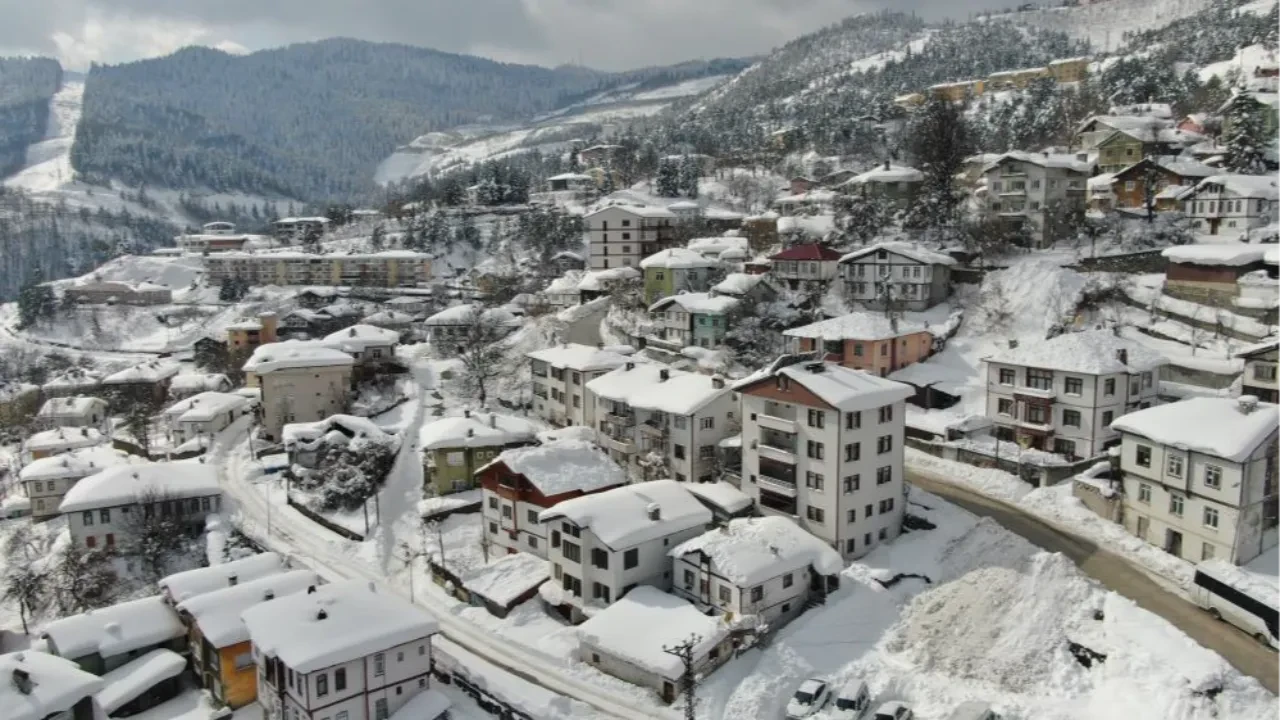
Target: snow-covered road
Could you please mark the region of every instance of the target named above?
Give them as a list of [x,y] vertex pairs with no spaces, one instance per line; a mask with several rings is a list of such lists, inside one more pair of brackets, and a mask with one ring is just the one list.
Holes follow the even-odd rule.
[[28,147],[23,169],[4,181],[5,185],[24,189],[35,194],[53,192],[72,180],[74,175],[70,159],[76,128],[81,115],[84,84],[82,80],[67,80],[51,99],[49,116],[44,139]]

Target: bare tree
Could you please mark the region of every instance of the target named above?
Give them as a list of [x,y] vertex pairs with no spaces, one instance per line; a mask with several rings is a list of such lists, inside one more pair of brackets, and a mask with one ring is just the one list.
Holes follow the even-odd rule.
[[122,524],[123,534],[127,538],[124,551],[138,561],[143,572],[153,581],[157,581],[165,575],[171,559],[180,551],[183,534],[179,520],[181,504],[186,500],[172,498],[169,494],[154,488],[147,488],[136,496],[134,505],[126,515]]
[[458,338],[458,356],[462,363],[461,379],[465,392],[476,397],[481,407],[486,405],[490,386],[506,371],[505,360],[507,349],[499,343],[508,334],[508,328],[492,313],[486,313],[477,306],[470,315]]
[[51,597],[52,605],[59,616],[70,615],[112,604],[116,599],[119,580],[113,562],[114,554],[106,549],[92,549],[69,543],[60,552],[50,573]]
[[15,602],[18,606],[24,634],[29,634],[29,620],[37,618],[49,603],[49,591],[46,574],[40,561],[45,557],[45,550],[39,547],[31,527],[25,524],[18,527],[6,543],[5,550],[7,561],[3,579],[3,587],[0,591],[0,598]]

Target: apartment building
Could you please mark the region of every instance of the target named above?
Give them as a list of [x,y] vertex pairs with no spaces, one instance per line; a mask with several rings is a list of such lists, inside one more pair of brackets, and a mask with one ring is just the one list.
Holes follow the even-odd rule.
[[699,292],[674,295],[660,299],[650,306],[650,316],[656,327],[656,334],[648,339],[655,343],[677,351],[688,346],[708,348],[717,348],[722,345],[730,325],[730,316],[740,303],[738,298],[712,293]]
[[880,200],[895,207],[906,207],[915,199],[923,183],[923,173],[915,168],[893,165],[887,160],[882,164],[852,177],[838,187],[853,195]]
[[668,553],[684,541],[703,533],[711,523],[712,512],[681,484],[672,480],[657,480],[617,488],[607,491],[566,501],[542,512],[539,517],[549,534],[548,561],[551,566],[551,584],[559,589],[543,593],[544,598],[551,596],[557,606],[575,622],[586,618],[586,607],[606,607],[639,585],[650,585],[662,590],[671,589],[671,562]]
[[1219,170],[1199,162],[1179,156],[1155,156],[1142,159],[1114,173],[1111,185],[1116,207],[1145,210],[1149,195],[1154,210],[1182,209],[1182,203],[1174,199],[1192,188],[1205,178],[1218,174]]
[[1024,230],[1030,243],[1038,247],[1046,246],[1055,240],[1057,220],[1064,215],[1085,211],[1086,183],[1091,171],[1089,163],[1080,156],[1043,153],[1011,152],[1003,154],[984,168],[987,210],[1008,224]]
[[583,220],[589,251],[589,270],[597,270],[624,267],[638,267],[642,259],[666,248],[677,246],[676,215],[667,208],[641,204],[610,201],[585,215]]
[[331,223],[330,218],[319,216],[312,217],[288,217],[279,219],[273,223],[273,229],[275,236],[278,240],[287,244],[298,244],[310,237],[323,235]]
[[1207,177],[1181,197],[1183,212],[1191,221],[1193,229],[1200,233],[1215,235],[1238,235],[1255,228],[1266,226],[1277,219],[1277,208],[1280,203],[1280,183],[1272,173],[1260,176],[1226,174]]
[[263,602],[241,613],[258,666],[257,698],[267,717],[312,720],[335,718],[350,720],[386,720],[417,696],[431,691],[432,639],[440,630],[431,614],[392,593],[377,591],[371,583],[356,580],[325,585]]
[[237,321],[227,326],[227,347],[231,352],[239,357],[243,357],[257,347],[261,345],[277,341],[278,319],[275,313],[271,312],[261,313],[257,318],[250,318]]
[[1158,404],[1158,373],[1166,358],[1142,345],[1106,330],[1067,333],[1045,341],[1009,348],[987,357],[987,417],[992,420],[998,438],[1042,450],[1050,451],[1072,458],[1095,458],[1120,440],[1112,425],[1114,420],[1130,412]]
[[1195,398],[1138,411],[1119,418],[1111,427],[1121,435],[1120,469],[1123,480],[1123,523],[1130,532],[1176,556],[1192,562],[1216,559],[1242,565],[1275,546],[1277,518],[1277,458],[1278,408],[1248,395],[1237,398]]
[[871,309],[883,310],[888,305],[898,310],[923,311],[946,300],[950,293],[950,270],[957,262],[949,256],[908,243],[887,242],[873,245],[845,255],[838,262],[840,275],[844,282],[845,298]]
[[769,368],[737,383],[734,387],[742,396],[743,430],[742,490],[754,499],[762,514],[787,517],[849,559],[860,557],[880,543],[894,539],[900,534],[906,499],[903,473],[905,400],[914,394],[909,386],[831,363],[813,361],[805,356],[783,356]]
[[711,286],[713,270],[720,266],[719,259],[709,259],[693,249],[677,247],[665,249],[644,258],[640,263],[644,276],[645,301],[651,304],[662,298],[685,292],[705,292]]
[[221,491],[215,470],[211,465],[190,461],[115,465],[78,481],[62,498],[60,510],[66,519],[72,543],[89,548],[128,548],[133,540],[132,534],[138,526],[132,517],[154,513],[171,517],[176,524],[194,535],[203,531],[206,517],[221,510]]
[[646,479],[670,478],[708,482],[716,479],[716,447],[720,440],[738,433],[737,397],[721,377],[675,370],[660,364],[629,362],[587,384],[589,399],[596,403],[596,430],[599,444],[634,477]]
[[781,284],[792,290],[811,290],[825,287],[838,275],[838,263],[842,254],[826,246],[815,244],[803,244],[794,246],[771,256],[772,266],[769,274]]
[[626,473],[597,447],[584,440],[566,438],[535,446],[504,450],[495,460],[476,471],[476,476],[482,489],[483,540],[496,552],[527,552],[546,558],[548,553],[546,531],[539,519],[540,512],[570,499],[620,486],[627,482]]
[[354,361],[351,355],[321,343],[304,341],[286,341],[259,346],[243,366],[247,387],[260,387],[260,405],[263,433],[270,440],[279,440],[284,424],[298,422],[315,422],[345,411],[349,404]]
[[18,477],[31,504],[31,517],[34,522],[40,522],[61,515],[61,499],[80,480],[117,465],[146,463],[143,458],[125,453],[105,445],[70,450],[63,454],[37,459],[22,467]]
[[66,287],[63,292],[65,297],[73,302],[89,304],[134,305],[146,306],[168,304],[172,302],[172,293],[171,288],[148,282],[105,281],[94,280]]
[[558,346],[531,352],[526,355],[530,360],[533,383],[533,411],[536,416],[555,426],[578,425],[595,427],[595,405],[589,401],[586,390],[587,383],[602,375],[627,363],[627,355],[599,346],[567,343]]
[[1277,370],[1280,358],[1280,342],[1272,340],[1248,347],[1238,352],[1235,357],[1245,359],[1245,367],[1242,376],[1242,394],[1258,397],[1262,402],[1275,403],[1280,402],[1280,387]]
[[879,313],[855,312],[783,331],[791,346],[790,351],[801,353],[818,353],[820,359],[854,369],[863,370],[883,377],[927,358],[933,353],[934,336],[925,324]]
[[254,286],[268,285],[291,286],[313,285],[367,287],[414,287],[428,283],[431,278],[431,260],[428,254],[399,250],[365,254],[313,254],[293,251],[273,253],[247,253],[227,252],[203,258],[206,281],[214,284],[233,279],[242,281]]

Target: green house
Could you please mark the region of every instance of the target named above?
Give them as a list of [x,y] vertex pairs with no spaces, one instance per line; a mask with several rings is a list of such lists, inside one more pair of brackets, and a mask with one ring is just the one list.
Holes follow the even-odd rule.
[[493,413],[477,413],[466,410],[463,416],[443,418],[424,425],[419,432],[419,446],[423,455],[424,475],[424,489],[428,495],[443,495],[475,488],[474,472],[497,457],[504,449],[533,444],[536,440],[536,426],[523,418]]
[[707,258],[695,251],[684,248],[671,248],[654,254],[641,261],[640,266],[644,273],[645,302],[652,303],[662,298],[684,292],[702,292],[708,290],[711,283],[713,272],[720,264],[717,260]]
[[650,316],[655,325],[656,339],[669,347],[681,347],[694,346],[706,348],[720,348],[730,325],[730,317],[741,301],[735,297],[705,293],[683,293],[661,299],[650,307]]

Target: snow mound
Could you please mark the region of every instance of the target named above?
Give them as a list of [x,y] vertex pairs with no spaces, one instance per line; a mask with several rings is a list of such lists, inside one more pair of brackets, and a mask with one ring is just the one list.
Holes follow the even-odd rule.
[[1045,260],[1028,259],[1002,270],[989,273],[984,279],[980,293],[980,302],[974,317],[973,329],[986,333],[1003,330],[1011,338],[1024,338],[1042,340],[1049,328],[1073,316],[1087,282],[1085,275]]
[[933,579],[936,583],[942,583],[965,575],[977,569],[988,568],[1018,569],[1039,550],[1026,540],[1006,530],[991,518],[982,518],[962,534],[947,542],[939,554],[939,566],[946,569],[944,573]]
[[995,686],[1007,692],[1032,693],[1078,685],[1085,670],[1068,657],[1067,630],[1086,621],[1098,596],[1071,562],[1061,555],[1040,553],[1021,569],[1006,567],[985,567],[917,596],[907,607],[898,623],[888,631],[883,647],[886,652],[898,654],[921,670],[943,674],[954,679]]

